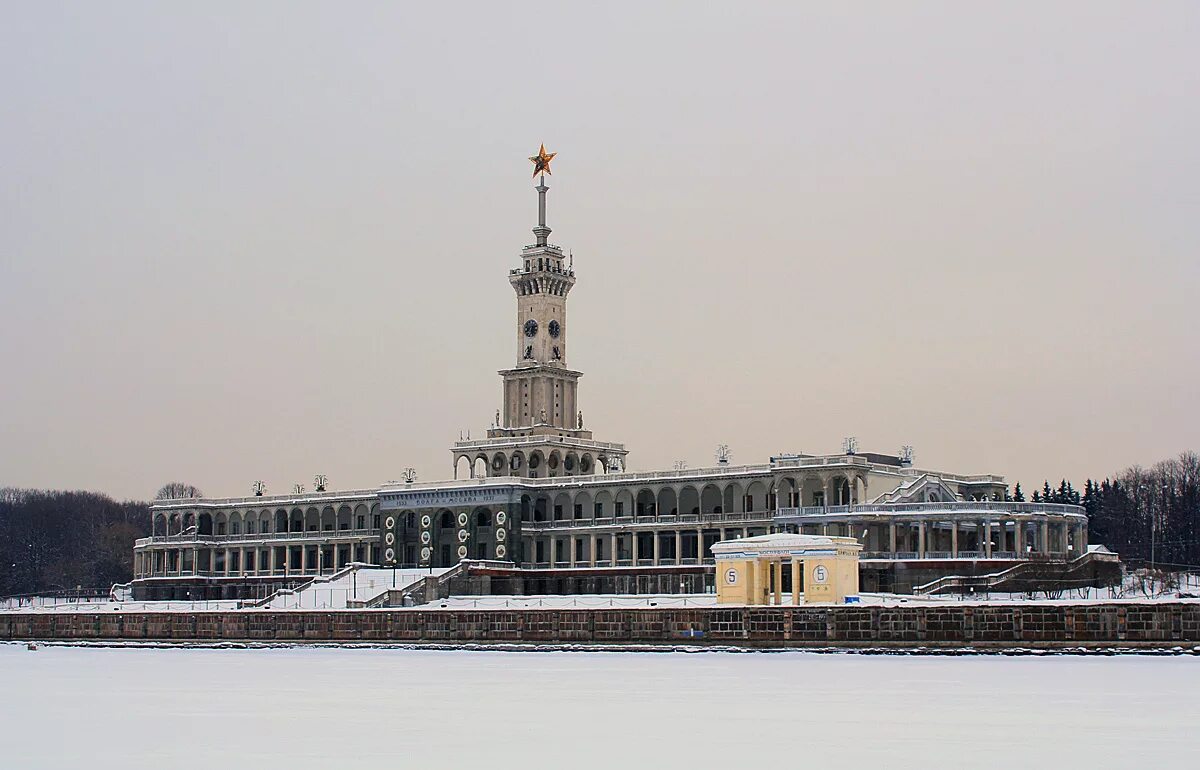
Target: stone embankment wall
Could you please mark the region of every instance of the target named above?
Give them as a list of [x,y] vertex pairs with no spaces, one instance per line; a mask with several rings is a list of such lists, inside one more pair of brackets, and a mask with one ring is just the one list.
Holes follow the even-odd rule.
[[701,644],[746,646],[843,647],[1157,647],[1190,646],[1200,643],[1200,602],[1173,603],[960,605],[700,608],[680,609],[633,608],[587,609],[251,611],[198,612],[0,613],[0,640],[122,640],[194,642],[247,641],[497,643],[580,644]]

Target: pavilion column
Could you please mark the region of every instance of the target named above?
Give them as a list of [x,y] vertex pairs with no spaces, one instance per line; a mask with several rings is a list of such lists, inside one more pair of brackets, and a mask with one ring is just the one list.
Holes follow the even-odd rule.
[[[799,605],[799,590],[801,574],[801,566],[802,562],[798,559],[793,558],[791,561],[792,586],[791,599],[793,605]],[[893,526],[893,534],[894,532],[894,524]],[[893,538],[893,546],[894,544],[894,536]]]
[[918,532],[918,558],[924,558],[926,549],[926,523],[922,520],[917,522]]
[[951,554],[952,558],[956,558],[958,555],[958,521],[954,519],[951,523]]
[[660,554],[660,548],[661,532],[657,530],[652,530],[653,541],[652,556],[654,565],[657,566],[661,563]]
[[992,546],[992,523],[990,519],[984,523],[984,541],[982,550],[986,558],[991,558],[993,549]]
[[682,564],[682,532],[679,530],[675,530],[675,564],[677,565]]
[[1040,529],[1041,549],[1042,553],[1050,553],[1049,529],[1049,525],[1048,521],[1044,520],[1041,523]]
[[597,536],[594,532],[589,535],[589,566],[595,567],[597,562],[596,555]]
[[895,554],[897,551],[897,527],[894,522],[889,525],[889,541],[890,553]]
[[571,535],[567,539],[569,551],[569,564],[573,569],[576,565],[576,554],[577,540],[575,536]]
[[782,604],[782,576],[783,572],[782,567],[782,560],[771,561],[771,568],[774,574],[774,603],[777,607]]
[[635,530],[631,532],[632,562],[634,566],[637,566],[639,557],[639,537],[638,532]]
[[615,531],[610,535],[611,541],[610,566],[617,566],[618,554],[618,536]]
[[1023,521],[1014,519],[1014,536],[1013,549],[1019,558],[1023,550],[1023,542],[1024,538],[1023,525]]
[[696,552],[697,564],[703,564],[704,559],[703,538],[703,530],[698,528],[696,531],[697,541],[697,548]]

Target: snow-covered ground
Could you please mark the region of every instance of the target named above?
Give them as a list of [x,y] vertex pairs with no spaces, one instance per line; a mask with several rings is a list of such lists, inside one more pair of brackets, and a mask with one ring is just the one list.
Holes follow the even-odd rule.
[[494,768],[732,768],[765,766],[919,768],[1193,768],[1200,759],[1195,730],[1200,721],[1200,659],[1193,657],[938,657],[781,653],[523,653],[316,648],[262,649],[117,649],[47,646],[30,653],[22,645],[0,644],[0,743],[4,767],[117,769],[285,767]]
[[[1041,592],[1034,593],[942,594],[931,596],[865,593],[860,598],[863,605],[942,604],[949,602],[1004,603],[1031,601],[1065,603],[1119,601],[1177,601],[1182,597],[1200,597],[1200,574],[1176,573],[1164,581],[1141,570],[1126,574],[1121,585],[1110,588],[1083,588],[1048,594]],[[425,577],[445,573],[446,569],[400,570],[360,568],[355,577],[349,573],[335,580],[319,579],[294,592],[280,592],[267,606],[271,609],[343,609],[350,597],[368,601],[394,585],[401,588]],[[699,607],[715,605],[715,594],[661,595],[623,595],[600,594],[559,596],[458,596],[432,602],[423,606],[438,608],[514,608],[540,607],[566,608],[641,607]],[[65,612],[124,611],[181,611],[186,612],[236,609],[239,602],[231,600],[141,602],[137,601],[71,601],[59,598],[3,600],[0,611],[61,611]]]

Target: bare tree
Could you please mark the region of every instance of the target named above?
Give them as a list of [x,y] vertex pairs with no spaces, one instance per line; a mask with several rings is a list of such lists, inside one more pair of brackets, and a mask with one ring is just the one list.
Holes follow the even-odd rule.
[[194,498],[198,498],[203,496],[202,491],[193,485],[182,482],[174,481],[166,484],[159,489],[155,496],[154,500],[164,500]]

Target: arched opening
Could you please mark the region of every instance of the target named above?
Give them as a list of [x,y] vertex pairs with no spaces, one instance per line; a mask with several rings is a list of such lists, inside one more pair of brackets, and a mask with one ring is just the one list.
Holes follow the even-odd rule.
[[322,509],[320,519],[320,531],[325,532],[334,531],[337,525],[336,515],[332,506],[327,506]]
[[241,534],[241,514],[235,511],[231,513],[229,517],[228,529],[229,535],[237,535]]
[[434,515],[432,524],[433,536],[430,546],[432,550],[431,562],[434,566],[447,567],[453,566],[458,561],[455,551],[458,544],[455,529],[455,517],[453,512],[447,509],[442,509]]
[[156,514],[152,520],[152,536],[165,536],[167,533],[167,521],[165,516],[161,514]]
[[752,481],[746,488],[744,497],[743,510],[750,512],[759,512],[768,510],[767,491],[766,485],[761,481]]
[[804,479],[801,488],[801,493],[802,503],[804,507],[819,507],[824,505],[823,494],[823,485],[822,480],[818,477],[810,476]]
[[534,522],[548,521],[550,513],[550,499],[544,494],[538,494],[534,501]]
[[522,522],[529,522],[532,520],[533,506],[532,498],[527,494],[521,496],[520,505],[520,518]]
[[593,504],[593,514],[596,519],[604,519],[611,518],[613,514],[613,497],[610,491],[606,490],[602,490],[596,494]]
[[489,467],[487,457],[481,454],[475,457],[472,464],[472,476],[475,478],[484,478],[488,476],[488,469]]
[[722,503],[724,512],[741,512],[745,511],[745,497],[744,490],[741,484],[737,482],[730,482],[724,486],[722,493]]
[[701,509],[704,514],[718,513],[722,512],[722,498],[720,490],[713,484],[705,485],[701,493]]
[[635,503],[635,515],[639,517],[646,516],[648,517],[656,515],[656,499],[654,493],[649,489],[643,488],[638,491]]
[[280,509],[275,512],[275,522],[274,531],[278,533],[289,532],[288,517],[288,512],[282,509]]
[[508,475],[509,467],[508,468],[509,461],[507,457],[504,453],[495,453],[491,460],[491,475],[496,476],[503,476]]
[[197,524],[196,513],[188,511],[183,515],[183,531],[185,532],[196,531]]
[[617,517],[633,517],[633,494],[627,489],[622,489],[617,492],[614,503],[614,515]]
[[321,523],[319,511],[314,507],[307,510],[304,515],[304,532],[317,532],[321,531]]
[[552,450],[547,458],[546,464],[547,466],[547,475],[551,477],[555,477],[560,475],[562,462],[559,450]]
[[171,535],[180,534],[182,530],[182,517],[177,512],[169,515],[167,530],[166,534]]
[[697,515],[700,513],[700,502],[699,495],[695,487],[690,485],[686,485],[680,490],[679,499],[679,511],[684,514]]
[[563,467],[565,475],[573,475],[578,471],[579,465],[579,457],[573,452],[568,452],[563,460]]
[[469,554],[476,559],[487,559],[492,557],[493,553],[494,534],[492,529],[493,515],[490,508],[480,507],[473,510],[472,517],[475,527],[471,538],[467,544]]
[[531,477],[538,477],[543,475],[545,462],[544,456],[540,450],[533,450],[528,457],[528,475]]
[[470,477],[472,471],[470,458],[466,455],[459,455],[455,457],[454,466],[454,479],[464,479]]
[[579,475],[590,475],[593,471],[595,467],[595,462],[590,454],[584,454],[579,459]]
[[779,505],[783,507],[800,507],[800,494],[795,479],[791,477],[784,477],[779,479],[776,484],[776,492]]
[[840,506],[849,505],[851,501],[850,486],[848,479],[843,476],[838,476],[833,479],[831,494],[833,498],[832,504]]
[[552,516],[553,520],[558,521],[564,520],[572,517],[570,496],[567,493],[563,492],[555,496],[553,505]]
[[509,467],[513,475],[518,476],[523,475],[523,470],[527,464],[524,452],[518,450],[513,452],[509,460]]
[[304,512],[300,509],[296,508],[291,510],[290,517],[290,532],[301,532],[305,531],[304,524]]
[[[214,520],[212,515],[206,512],[204,512],[199,515],[197,532],[201,535],[214,535]],[[224,528],[224,513],[219,514],[221,519],[222,531]],[[226,534],[223,530],[220,534]]]
[[659,490],[657,502],[657,509],[660,515],[674,515],[678,514],[678,503],[676,494],[673,488],[669,487],[665,487]]
[[573,507],[572,514],[572,518],[576,520],[585,519],[589,518],[593,516],[593,510],[592,499],[590,493],[586,491],[580,491],[574,498],[572,503]]

